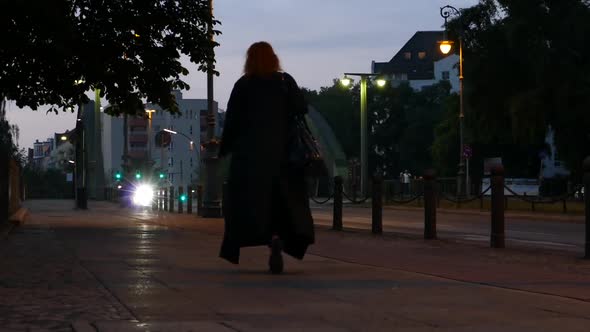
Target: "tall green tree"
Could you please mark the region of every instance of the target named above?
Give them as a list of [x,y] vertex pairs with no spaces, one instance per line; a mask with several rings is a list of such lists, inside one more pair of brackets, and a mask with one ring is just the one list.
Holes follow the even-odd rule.
[[[98,89],[111,105],[118,105],[110,109],[111,113],[141,114],[143,110],[143,98],[176,114],[178,108],[171,91],[175,89],[189,89],[188,85],[182,78],[190,72],[180,63],[180,56],[185,55],[202,71],[214,70],[214,48],[218,45],[209,38],[209,24],[214,25],[219,23],[211,17],[207,0],[60,0],[56,1],[1,1],[0,6],[0,44],[4,46],[0,50],[0,95],[15,102],[20,107],[26,106],[36,109],[41,105],[52,105],[55,112],[89,101],[85,93],[90,89]],[[220,32],[215,29],[214,36]]]
[[590,6],[586,0],[481,0],[478,5],[462,10],[460,17],[451,22],[450,27],[456,37],[461,33],[464,39],[466,119],[468,133],[473,143],[518,147],[524,153],[534,154],[527,150],[533,146],[540,150],[548,127],[554,128],[559,158],[565,160],[572,171],[576,174],[584,157],[590,153],[590,77]]
[[319,88],[319,91],[303,89],[306,100],[322,114],[330,125],[335,135],[338,139],[348,159],[354,158],[358,158],[360,154],[360,118],[359,101],[354,97],[358,90],[358,85],[351,89],[343,87],[337,79],[334,79],[332,86]]
[[449,97],[450,85],[448,81],[443,81],[418,91],[412,88],[407,84],[402,84],[397,87],[389,86],[382,90],[375,90],[373,99],[370,105],[370,122],[372,126],[372,144],[375,148],[374,155],[376,166],[380,168],[388,175],[393,176],[406,169],[417,175],[423,174],[426,169],[433,167],[433,160],[431,150],[435,136],[435,128],[443,117],[446,101]]

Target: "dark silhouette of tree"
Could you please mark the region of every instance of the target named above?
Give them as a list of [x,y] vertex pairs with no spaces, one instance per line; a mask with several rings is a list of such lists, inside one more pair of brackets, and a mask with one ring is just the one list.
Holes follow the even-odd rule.
[[[181,77],[190,73],[180,62],[180,56],[184,55],[202,71],[213,70],[214,58],[214,48],[218,44],[209,38],[209,27],[219,23],[210,16],[207,0],[64,0],[60,1],[3,1],[0,6],[0,95],[10,100],[14,100],[19,107],[27,106],[36,109],[41,105],[52,105],[52,111],[65,110],[89,100],[85,93],[90,89],[98,89],[113,107],[108,112],[116,114],[121,113],[142,114],[144,100],[159,105],[173,113],[179,112],[171,90],[190,88]],[[212,35],[217,35],[220,31],[214,30]]]

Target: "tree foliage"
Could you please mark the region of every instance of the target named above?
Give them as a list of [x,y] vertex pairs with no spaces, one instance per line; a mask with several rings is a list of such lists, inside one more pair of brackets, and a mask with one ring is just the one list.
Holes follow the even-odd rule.
[[325,118],[332,128],[342,147],[344,152],[349,159],[356,157],[358,158],[360,154],[360,121],[359,104],[358,100],[354,98],[355,91],[358,91],[358,86],[354,87],[352,90],[342,87],[338,80],[334,78],[332,86],[328,87],[322,87],[319,91],[303,89],[306,100],[318,110]]
[[214,47],[218,45],[208,37],[208,23],[219,24],[209,15],[208,0],[58,0],[54,1],[3,1],[0,5],[0,53],[0,95],[15,101],[19,107],[28,106],[36,110],[40,105],[53,105],[52,110],[63,109],[89,101],[85,93],[90,89],[98,89],[111,105],[117,105],[109,111],[116,114],[122,112],[133,114],[143,111],[143,98],[174,113],[179,111],[171,91],[175,89],[189,89],[182,77],[190,72],[179,62],[181,54],[186,55],[201,71],[214,70]]
[[542,148],[546,130],[550,125],[554,130],[559,158],[564,160],[575,173],[584,157],[590,153],[590,23],[590,6],[586,0],[481,0],[478,5],[462,10],[460,17],[451,22],[450,27],[456,36],[462,35],[464,41],[466,118],[468,135],[474,143],[519,146],[522,150],[531,145]]
[[370,112],[369,122],[371,126],[371,151],[375,167],[383,170],[386,175],[395,176],[406,169],[417,175],[423,174],[425,170],[433,167],[433,161],[431,148],[434,140],[434,129],[441,120],[446,106],[446,101],[449,97],[450,85],[448,81],[443,81],[418,91],[405,84],[395,87],[388,86],[383,89],[373,89],[374,95],[369,106]]
[[[404,169],[410,169],[416,174],[420,174],[427,168],[432,167],[431,147],[434,139],[434,129],[442,117],[450,89],[449,82],[442,82],[417,92],[406,84],[395,87],[389,85],[383,88],[378,88],[369,82],[367,89],[369,140],[369,173],[378,169],[391,178]],[[358,84],[350,89],[343,88],[335,79],[332,87],[324,87],[317,91],[305,90],[307,100],[325,117],[341,144],[348,159],[359,158],[360,152],[360,101]]]

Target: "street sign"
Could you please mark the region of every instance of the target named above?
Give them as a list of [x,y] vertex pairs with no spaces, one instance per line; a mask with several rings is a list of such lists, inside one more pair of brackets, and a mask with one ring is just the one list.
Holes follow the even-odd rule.
[[472,148],[468,145],[464,145],[463,148],[463,154],[464,158],[469,159],[472,157],[473,153]]

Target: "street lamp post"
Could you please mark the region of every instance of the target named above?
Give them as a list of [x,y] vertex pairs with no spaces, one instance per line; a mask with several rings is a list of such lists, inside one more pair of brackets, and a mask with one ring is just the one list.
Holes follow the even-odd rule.
[[151,154],[151,150],[152,142],[151,144],[152,136],[152,120],[153,114],[157,111],[153,109],[146,109],[145,112],[147,113],[148,117],[148,131],[147,135],[148,139],[148,147],[147,145],[148,154],[147,159],[150,166],[154,163],[152,163]]
[[[464,113],[463,72],[463,55],[462,44],[463,42],[461,34],[458,39],[459,39],[459,96],[460,100],[459,121],[459,164],[457,176],[457,195],[460,196],[465,193],[469,193],[469,179],[465,172],[464,138],[463,131]],[[459,10],[452,6],[446,5],[440,9],[440,15],[444,18],[445,24],[444,22],[445,29],[443,35],[443,40],[439,42],[441,51],[443,54],[447,54],[451,51],[453,42],[447,39],[447,26],[448,18],[453,14],[460,14]]]
[[[206,218],[216,218],[221,217],[221,201],[220,196],[221,186],[217,172],[219,161],[217,156],[219,144],[215,137],[217,113],[214,107],[213,63],[211,60],[208,64],[207,81],[207,104],[208,108],[207,123],[207,142],[203,144],[205,148],[203,154],[204,176],[204,194],[202,216]],[[208,0],[209,12],[208,33],[212,48],[214,43],[213,20],[213,0]]]
[[[174,135],[180,135],[187,139],[189,142],[189,147],[190,151],[193,151],[194,149],[194,142],[193,138],[183,133],[168,129],[166,129],[160,130]],[[181,182],[183,181],[182,176],[183,172],[182,159],[180,162],[180,166]]]
[[[361,136],[360,140],[361,158],[361,171],[360,169],[361,181],[360,188],[362,196],[366,196],[367,192],[368,174],[368,127],[367,104],[367,78],[371,77],[380,76],[380,74],[368,73],[344,73],[345,77],[340,82],[345,86],[350,85],[351,81],[347,76],[360,76],[360,126]],[[381,87],[385,86],[386,82],[383,78],[377,78],[377,85]]]

